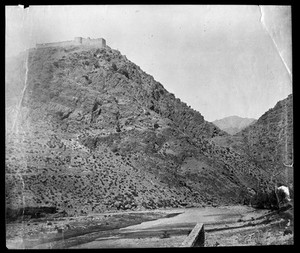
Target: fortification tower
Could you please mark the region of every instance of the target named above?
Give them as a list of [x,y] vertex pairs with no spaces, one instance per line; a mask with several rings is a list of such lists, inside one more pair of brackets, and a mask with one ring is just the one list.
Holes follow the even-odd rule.
[[36,44],[36,48],[56,47],[58,46],[63,47],[63,46],[82,45],[92,46],[101,47],[106,47],[106,43],[105,39],[101,38],[94,39],[78,37],[74,37],[74,39],[75,40],[50,43]]
[[76,44],[82,44],[82,37],[75,37],[74,40]]
[[106,47],[106,40],[102,38],[100,38],[101,44],[102,47]]

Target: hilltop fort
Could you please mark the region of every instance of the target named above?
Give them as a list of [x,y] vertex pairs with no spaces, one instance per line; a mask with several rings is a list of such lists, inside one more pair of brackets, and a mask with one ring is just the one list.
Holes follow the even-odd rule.
[[91,39],[89,38],[75,37],[74,40],[58,42],[50,43],[36,44],[36,48],[54,47],[59,46],[63,46],[80,45],[86,45],[91,46],[104,47],[106,46],[106,42],[105,39],[101,38]]

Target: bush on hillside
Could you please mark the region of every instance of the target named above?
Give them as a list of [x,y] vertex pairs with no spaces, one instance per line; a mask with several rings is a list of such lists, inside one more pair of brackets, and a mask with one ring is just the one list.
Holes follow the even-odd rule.
[[112,63],[112,69],[115,71],[117,71],[117,67],[115,63]]
[[128,79],[129,77],[128,71],[124,69],[120,69],[118,72],[123,75],[127,77]]
[[258,191],[256,195],[253,198],[251,202],[252,202],[252,205],[258,208],[263,209],[278,209],[278,205],[276,195],[274,191]]

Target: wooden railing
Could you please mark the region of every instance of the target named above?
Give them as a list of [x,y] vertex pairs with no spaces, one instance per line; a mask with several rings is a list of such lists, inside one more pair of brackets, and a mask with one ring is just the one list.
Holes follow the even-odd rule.
[[203,223],[197,223],[193,230],[190,233],[181,245],[180,247],[204,247],[205,239],[205,232]]

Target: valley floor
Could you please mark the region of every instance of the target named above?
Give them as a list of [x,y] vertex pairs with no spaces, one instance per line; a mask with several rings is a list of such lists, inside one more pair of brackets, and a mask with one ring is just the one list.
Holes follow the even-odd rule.
[[266,210],[259,210],[244,206],[226,206],[220,207],[163,209],[148,211],[96,214],[79,217],[67,217],[55,219],[41,220],[33,220],[21,223],[15,223],[7,224],[7,248],[128,248],[138,248],[143,247],[147,248],[170,247],[179,247],[189,233],[198,222],[204,223],[205,229],[205,246],[211,247],[220,246],[235,246],[252,245],[293,244],[293,225],[286,227],[286,219],[282,219],[277,212],[273,212]]

